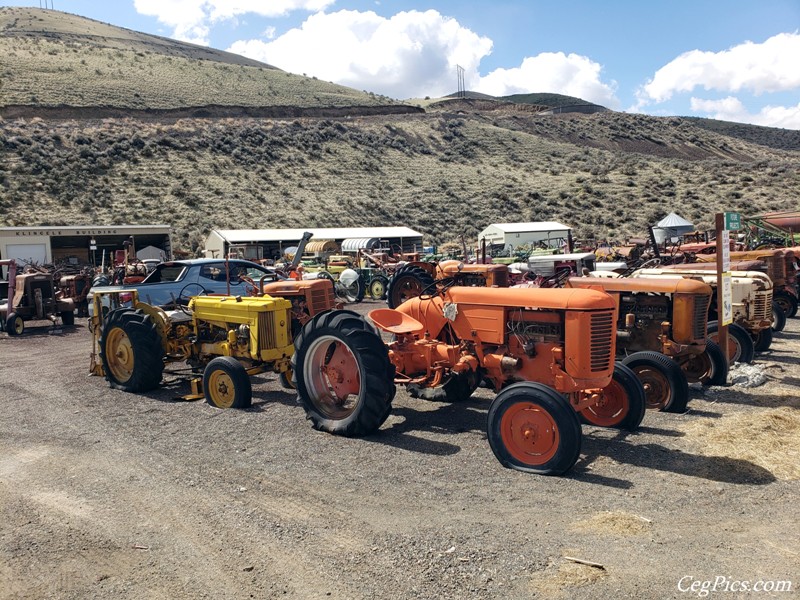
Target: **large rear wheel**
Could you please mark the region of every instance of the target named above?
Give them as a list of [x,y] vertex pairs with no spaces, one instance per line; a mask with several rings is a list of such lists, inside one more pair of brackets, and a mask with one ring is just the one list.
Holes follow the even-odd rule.
[[560,475],[570,469],[579,458],[582,436],[580,425],[576,413],[565,398],[544,384],[533,382],[519,382],[504,388],[493,401],[488,412],[487,434],[490,446],[498,461],[505,467],[531,473]]
[[613,377],[611,383],[602,390],[601,397],[597,403],[584,409],[580,413],[581,418],[589,424],[604,427],[623,429],[632,431],[637,429],[643,418],[646,410],[645,390],[634,372],[627,366],[619,362],[615,363]]
[[389,282],[387,294],[387,303],[390,308],[396,308],[404,302],[412,298],[420,296],[422,291],[434,285],[434,279],[431,274],[419,266],[408,265],[397,270]]
[[99,343],[99,352],[106,378],[113,388],[135,393],[152,390],[158,386],[162,378],[164,366],[164,348],[156,326],[150,316],[141,311],[128,308],[122,308],[111,311],[105,321]]
[[387,350],[376,330],[361,316],[351,311],[341,310],[321,313],[306,324],[295,341],[295,353],[292,358],[293,380],[308,418],[316,429],[347,436],[363,436],[375,432],[389,415],[394,394],[394,367],[389,360]]
[[647,408],[668,412],[684,412],[689,398],[688,380],[678,363],[665,355],[654,351],[639,351],[628,356],[621,362],[634,372],[644,387]]

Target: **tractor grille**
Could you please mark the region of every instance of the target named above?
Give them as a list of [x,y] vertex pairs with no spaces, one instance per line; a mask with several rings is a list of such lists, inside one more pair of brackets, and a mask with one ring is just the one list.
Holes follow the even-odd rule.
[[615,334],[615,326],[613,316],[613,312],[595,313],[591,315],[591,371],[595,372],[609,369],[613,359],[612,347]]
[[316,287],[310,291],[309,306],[310,315],[312,316],[329,309],[333,307],[335,303],[333,287],[332,285]]
[[767,275],[774,281],[780,281],[786,278],[785,260],[777,257],[770,257],[767,261],[768,268],[767,269]]
[[772,320],[772,290],[764,290],[755,292],[755,297],[753,305],[753,320]]
[[270,311],[270,312],[259,313],[258,318],[258,327],[259,351],[263,350],[274,349],[277,347],[276,331],[275,324],[275,312]]
[[696,340],[705,340],[707,332],[708,308],[709,308],[710,296],[700,296],[698,295],[694,297],[694,311],[692,325],[692,338]]

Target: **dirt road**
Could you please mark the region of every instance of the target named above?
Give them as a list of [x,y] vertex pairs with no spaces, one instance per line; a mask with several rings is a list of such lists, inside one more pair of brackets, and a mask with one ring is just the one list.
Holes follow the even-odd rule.
[[[688,414],[648,413],[639,432],[632,434],[585,426],[581,459],[567,477],[539,477],[503,469],[491,454],[484,430],[490,394],[481,388],[469,402],[452,405],[412,399],[399,390],[391,417],[377,434],[364,439],[345,439],[313,431],[293,397],[268,376],[257,379],[252,409],[220,411],[202,402],[173,401],[189,387],[172,378],[156,392],[139,396],[111,390],[102,379],[87,376],[91,340],[84,319],[73,330],[50,336],[46,327],[31,327],[21,338],[0,337],[0,598],[438,598],[684,598],[700,596],[704,582],[718,580],[715,596],[740,597],[741,582],[773,589],[753,597],[797,597],[800,586],[800,455],[800,319],[793,319],[755,366],[767,382],[757,387],[693,388]],[[579,563],[565,557],[600,563],[601,567]]]

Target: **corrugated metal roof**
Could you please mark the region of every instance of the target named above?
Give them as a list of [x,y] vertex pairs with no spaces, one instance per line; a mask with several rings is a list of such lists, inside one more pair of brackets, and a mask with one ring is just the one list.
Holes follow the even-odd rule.
[[685,227],[694,227],[694,225],[690,222],[681,217],[674,212],[673,211],[656,224],[656,227],[664,228]]
[[536,232],[557,231],[564,231],[571,230],[571,227],[562,224],[557,222],[529,222],[525,223],[494,223],[488,227],[494,227],[504,232],[509,233]]
[[248,229],[226,230],[214,230],[229,243],[294,241],[301,239],[304,232],[309,230],[313,235],[312,239],[329,239],[364,238],[376,237],[381,238],[403,238],[422,237],[422,234],[407,227],[401,226],[397,227],[357,227],[335,228],[273,229]]
[[342,241],[341,246],[342,252],[357,252],[362,249],[367,249],[369,250],[378,245],[380,242],[379,238],[376,238],[349,238]]

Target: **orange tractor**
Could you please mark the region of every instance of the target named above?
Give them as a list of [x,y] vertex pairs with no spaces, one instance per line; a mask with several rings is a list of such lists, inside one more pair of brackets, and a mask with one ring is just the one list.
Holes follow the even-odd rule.
[[446,260],[439,263],[411,262],[397,269],[389,282],[387,292],[387,303],[390,308],[396,308],[407,300],[419,296],[425,289],[433,289],[435,281],[447,279],[453,285],[473,287],[509,287],[509,271],[507,265],[499,264],[466,264],[456,260]]
[[395,309],[384,308],[371,311],[368,316],[379,329],[395,338],[385,345],[374,328],[365,319],[350,311],[325,312],[309,321],[297,337],[292,367],[300,399],[315,429],[351,436],[367,435],[376,431],[389,415],[396,385],[405,385],[410,394],[427,399],[453,401],[469,397],[483,380],[498,392],[488,411],[487,435],[494,454],[504,466],[531,473],[560,474],[571,468],[577,460],[581,449],[581,420],[594,425],[635,430],[646,412],[644,390],[632,369],[615,362],[616,338],[616,304],[608,294],[595,290],[480,288],[459,286],[434,285]]

